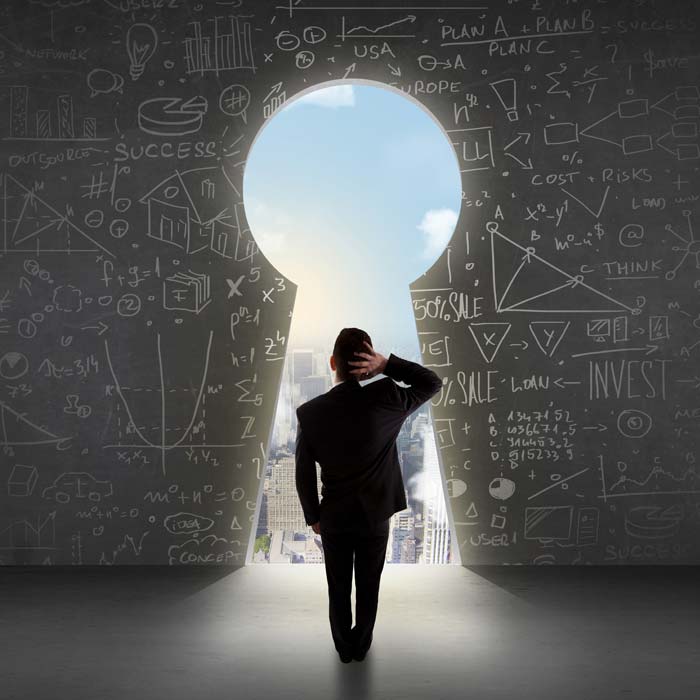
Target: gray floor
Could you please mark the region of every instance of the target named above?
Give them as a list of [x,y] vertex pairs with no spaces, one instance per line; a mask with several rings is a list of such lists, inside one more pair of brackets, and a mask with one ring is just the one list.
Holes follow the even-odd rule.
[[591,699],[676,700],[700,699],[700,567],[427,567],[387,564],[384,569],[373,645],[363,662],[341,663],[333,647],[327,617],[327,590],[323,565],[252,565],[234,570],[174,567],[0,568],[0,696],[4,698],[99,700],[130,698],[226,699],[443,698]]

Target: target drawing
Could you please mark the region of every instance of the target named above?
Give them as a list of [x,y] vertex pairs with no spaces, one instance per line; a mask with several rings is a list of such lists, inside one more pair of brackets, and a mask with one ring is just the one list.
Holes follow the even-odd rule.
[[646,413],[637,409],[625,409],[618,414],[617,424],[618,430],[623,436],[631,438],[640,438],[647,434],[652,426],[652,418]]

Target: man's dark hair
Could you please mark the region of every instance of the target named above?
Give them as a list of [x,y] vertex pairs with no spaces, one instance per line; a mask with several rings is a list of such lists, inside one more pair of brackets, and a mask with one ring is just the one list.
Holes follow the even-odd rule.
[[369,348],[364,345],[364,340],[373,345],[370,337],[364,330],[357,328],[351,327],[342,329],[336,339],[333,350],[333,355],[335,359],[337,376],[340,381],[351,380],[359,381],[358,375],[354,374],[350,374],[350,370],[358,369],[357,365],[349,365],[347,361],[354,361],[366,359],[354,354],[356,352],[369,352]]

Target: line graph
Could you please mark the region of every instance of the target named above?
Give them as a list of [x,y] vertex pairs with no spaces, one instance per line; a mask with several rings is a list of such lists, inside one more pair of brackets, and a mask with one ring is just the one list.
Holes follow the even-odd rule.
[[[203,402],[203,397],[209,365],[214,331],[210,331],[204,357],[201,379],[193,409],[187,426],[178,439],[171,442],[166,441],[166,433],[171,429],[167,427],[166,390],[164,376],[164,368],[160,333],[157,334],[156,349],[159,370],[160,416],[160,424],[157,428],[160,437],[157,442],[147,437],[137,424],[130,403],[125,394],[125,390],[118,377],[112,361],[108,340],[104,340],[105,353],[109,370],[112,376],[117,394],[128,417],[130,426],[141,442],[132,444],[126,444],[121,442],[103,445],[103,449],[128,447],[149,448],[159,450],[161,457],[161,466],[164,476],[166,472],[166,453],[174,449],[191,447],[193,443],[184,441],[193,436],[195,422]],[[240,447],[242,444],[210,444],[205,441],[201,443],[196,443],[196,447]]]
[[25,518],[12,520],[9,525],[0,530],[0,550],[31,550],[56,549],[55,524],[56,510],[45,516],[36,515],[36,525]]
[[618,462],[618,473],[616,477],[606,483],[606,477],[603,456],[599,455],[602,486],[602,494],[598,497],[606,501],[610,498],[647,496],[658,495],[687,495],[700,493],[700,481],[698,473],[694,466],[690,466],[679,474],[674,474],[660,465],[656,464],[647,469],[646,474],[638,477],[627,475],[628,465],[622,462]]

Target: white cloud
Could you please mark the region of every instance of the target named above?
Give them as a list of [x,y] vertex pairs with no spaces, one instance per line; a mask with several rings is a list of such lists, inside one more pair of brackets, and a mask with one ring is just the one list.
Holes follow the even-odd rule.
[[425,246],[423,252],[423,257],[430,260],[436,260],[442,252],[452,236],[459,215],[455,211],[448,208],[437,209],[429,210],[424,214],[423,218],[417,228],[425,234]]
[[436,498],[436,486],[431,479],[429,474],[424,470],[412,475],[407,481],[406,486],[412,499],[418,500],[422,502],[428,502]]
[[266,257],[279,253],[285,250],[287,245],[287,235],[283,232],[277,232],[266,230],[260,232],[254,231],[254,237],[257,244]]
[[253,196],[244,197],[244,209],[247,216],[261,214],[265,214],[269,213],[269,208],[265,202]]
[[336,85],[312,91],[295,100],[293,100],[284,108],[287,109],[299,104],[313,104],[319,106],[328,108],[351,107],[355,105],[355,94],[352,85]]

